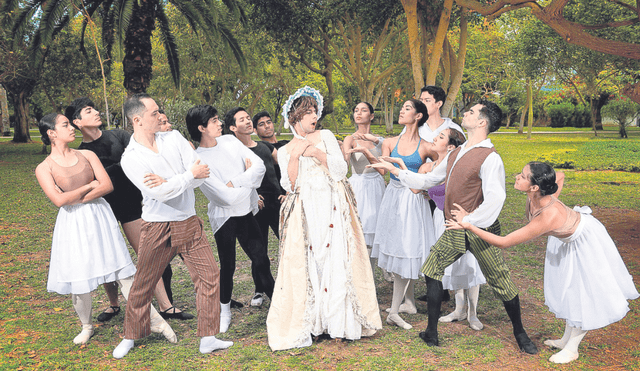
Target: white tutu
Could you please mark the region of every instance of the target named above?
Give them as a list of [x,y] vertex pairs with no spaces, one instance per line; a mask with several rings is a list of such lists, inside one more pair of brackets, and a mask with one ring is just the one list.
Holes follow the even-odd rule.
[[106,282],[111,282],[134,275],[136,270],[119,228],[118,224],[108,203],[102,197],[86,203],[61,207],[58,214],[53,235],[47,290],[61,294],[82,294],[91,292],[99,285]]
[[639,294],[614,243],[603,225],[591,215],[582,214],[580,223],[572,236],[560,239],[552,236],[548,238],[545,262],[544,285],[545,303],[558,318],[565,319],[573,326],[586,330],[598,329],[620,320],[625,316],[629,309],[627,300],[638,298]]
[[[451,290],[468,289],[481,284],[485,284],[486,280],[474,255],[468,251],[452,264],[446,268],[443,277],[442,282],[444,290]],[[435,236],[437,240],[443,234],[445,229],[444,221],[444,214],[442,210],[436,208],[433,215]]]
[[410,189],[400,185],[399,181],[391,180],[387,187],[380,207],[371,258],[378,258],[378,265],[385,270],[399,275],[406,279],[418,279],[422,274],[420,270],[429,253],[431,247],[435,242],[433,223],[428,202],[422,194],[414,194]]
[[354,174],[348,179],[354,192],[357,204],[357,208],[363,231],[365,238],[365,242],[367,246],[372,246],[374,241],[375,231],[379,209],[385,190],[385,183],[383,177],[377,172],[372,173]]

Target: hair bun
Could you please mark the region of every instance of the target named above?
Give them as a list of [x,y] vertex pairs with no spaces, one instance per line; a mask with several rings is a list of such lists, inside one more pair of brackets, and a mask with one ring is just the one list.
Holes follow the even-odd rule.
[[544,195],[554,194],[557,192],[558,188],[558,187],[557,183],[551,183],[553,184],[549,184],[544,191]]

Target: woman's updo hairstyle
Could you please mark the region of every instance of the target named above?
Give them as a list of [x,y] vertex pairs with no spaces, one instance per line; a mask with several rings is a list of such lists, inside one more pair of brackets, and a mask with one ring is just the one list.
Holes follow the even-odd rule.
[[294,100],[288,113],[289,124],[292,126],[297,122],[299,122],[306,113],[311,107],[315,108],[317,113],[318,108],[317,101],[311,96],[305,95],[299,97]]
[[459,131],[455,129],[451,128],[449,130],[449,138],[448,145],[452,145],[457,148],[458,147],[466,141],[466,140],[463,134]]
[[419,100],[415,99],[409,99],[410,103],[411,101],[414,108],[415,108],[417,113],[421,113],[422,114],[422,118],[418,121],[418,127],[419,127],[423,126],[426,121],[428,120],[429,116],[427,108],[425,104]]
[[50,139],[47,132],[49,130],[55,130],[55,126],[56,124],[57,118],[60,114],[55,112],[46,115],[40,120],[38,126],[41,137],[42,142],[46,145],[50,145],[51,143]]
[[540,194],[544,196],[556,193],[558,189],[558,185],[556,183],[556,177],[555,170],[549,165],[545,163],[537,162],[530,162],[528,165],[530,169],[531,174],[529,179],[532,185],[538,185],[540,189]]
[[369,103],[365,101],[360,101],[362,102],[357,103],[355,107],[354,107],[352,111],[356,111],[355,110],[357,106],[358,105],[362,103],[366,105],[368,108],[370,114],[374,114],[374,110],[373,106]]

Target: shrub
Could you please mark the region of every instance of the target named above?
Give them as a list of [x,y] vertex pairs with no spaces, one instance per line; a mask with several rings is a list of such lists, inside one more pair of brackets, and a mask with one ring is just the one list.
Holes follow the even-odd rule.
[[575,106],[573,117],[574,127],[591,127],[591,113],[589,107],[581,104]]
[[563,102],[565,103],[553,104],[548,106],[546,110],[549,117],[551,121],[551,127],[565,127],[569,123],[574,112],[574,105],[568,102]]

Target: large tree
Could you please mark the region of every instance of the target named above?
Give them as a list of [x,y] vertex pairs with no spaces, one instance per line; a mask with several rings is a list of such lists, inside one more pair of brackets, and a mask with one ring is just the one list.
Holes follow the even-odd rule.
[[288,54],[290,58],[304,66],[310,71],[323,77],[327,87],[323,117],[333,112],[335,95],[334,76],[336,72],[342,75],[350,86],[357,90],[357,99],[370,101],[374,104],[381,96],[386,81],[403,65],[404,45],[398,39],[403,25],[398,25],[396,19],[400,9],[394,3],[383,0],[372,1],[356,0],[331,0],[324,2],[311,2],[304,0],[247,0],[252,4],[250,16],[253,25],[267,31],[281,46]]
[[[235,58],[243,71],[246,67],[244,57],[231,31],[220,21],[222,10],[217,1],[207,0],[182,1],[176,0],[44,0],[22,1],[6,1],[3,11],[20,10],[12,28],[13,35],[19,39],[28,37],[32,39],[31,48],[34,59],[40,63],[44,60],[41,56],[60,30],[68,25],[71,19],[77,16],[84,17],[85,26],[95,16],[102,21],[102,41],[106,49],[106,61],[112,60],[112,49],[114,45],[119,46],[123,51],[124,86],[130,94],[146,91],[152,77],[152,52],[151,35],[157,23],[167,53],[172,77],[177,86],[180,82],[180,70],[176,43],[170,29],[165,7],[169,3],[175,6],[186,19],[195,32],[201,32],[210,43],[214,44],[221,41]],[[234,0],[224,0],[226,7],[238,17],[244,21],[244,15]],[[38,26],[36,32],[31,36],[25,35],[25,30],[34,17]],[[83,40],[86,27],[82,27]],[[84,49],[82,41],[80,47]]]
[[6,89],[14,109],[15,123],[13,141],[17,143],[24,143],[32,141],[29,134],[29,106],[27,101],[33,92],[41,73],[41,68],[32,64],[29,57],[28,48],[30,40],[20,39],[16,40],[7,32],[8,24],[12,21],[14,14],[9,12],[3,14],[0,20],[0,68],[0,83]]
[[[632,60],[640,60],[640,2],[613,0],[608,1],[600,0],[553,0],[549,1],[537,0],[500,0],[488,3],[483,1],[473,0],[454,0],[457,4],[492,19],[511,11],[528,7],[533,15],[556,32],[567,43],[609,55],[626,58]],[[625,88],[624,93],[636,102],[640,103],[640,79],[636,73],[633,81]]]

